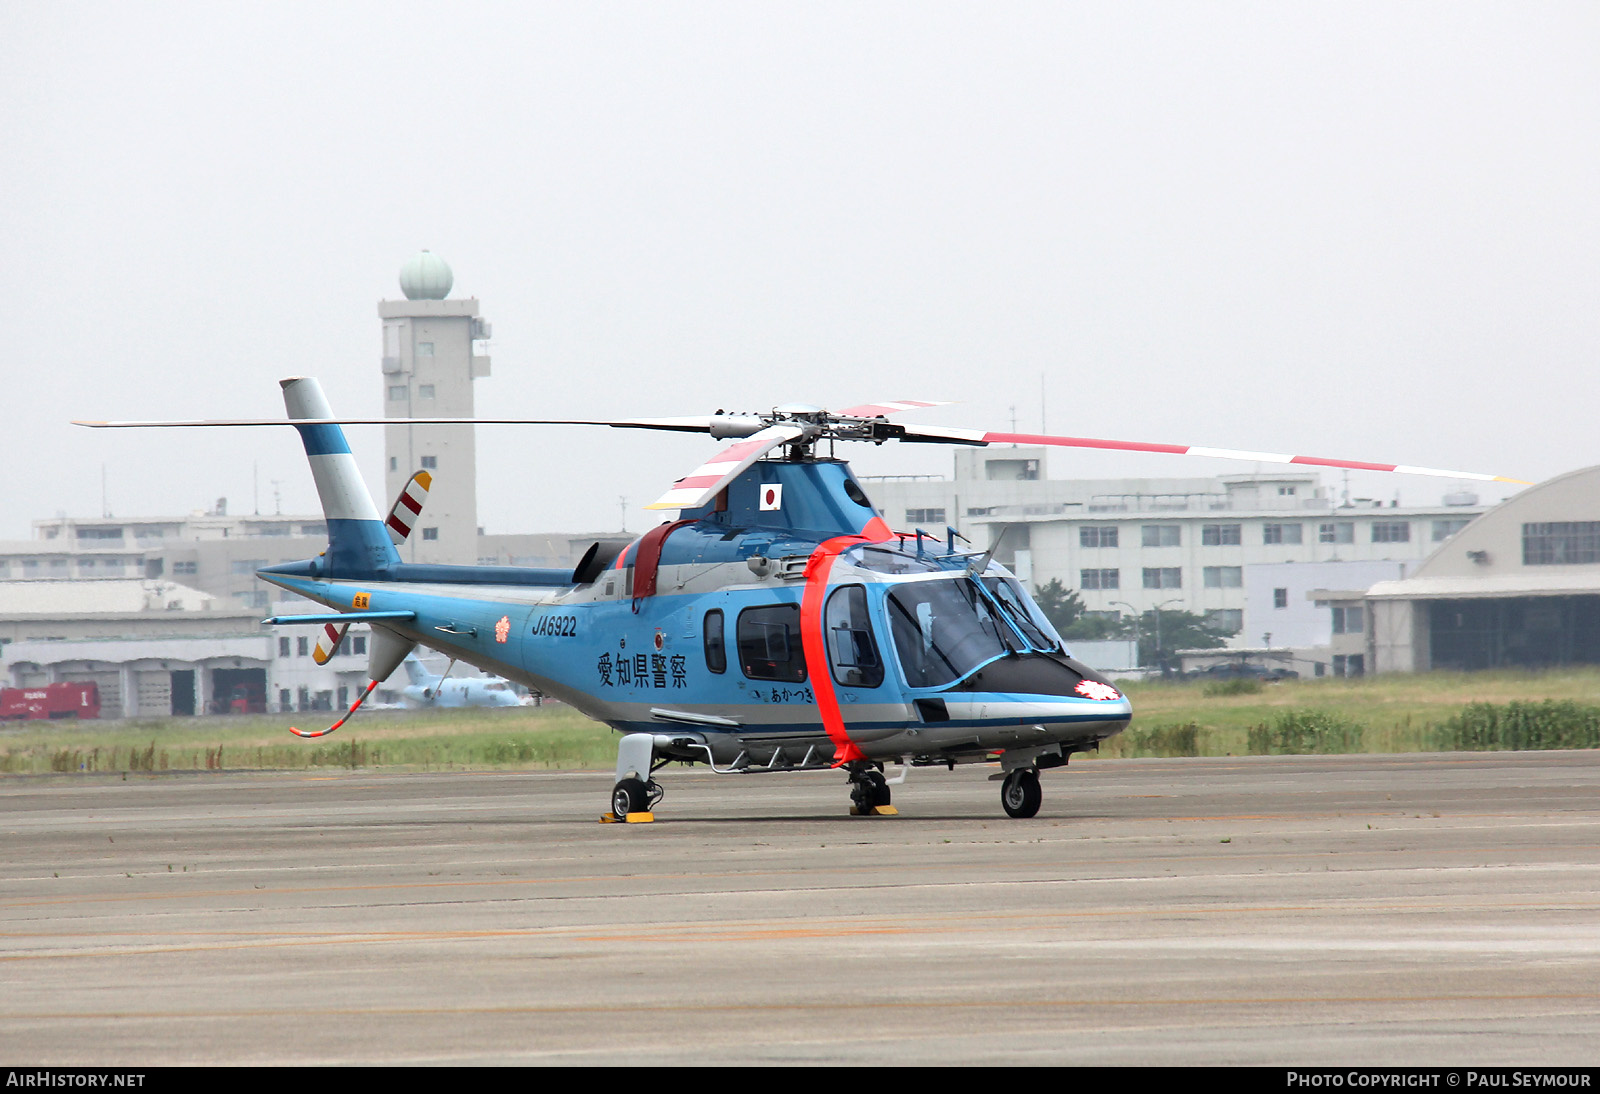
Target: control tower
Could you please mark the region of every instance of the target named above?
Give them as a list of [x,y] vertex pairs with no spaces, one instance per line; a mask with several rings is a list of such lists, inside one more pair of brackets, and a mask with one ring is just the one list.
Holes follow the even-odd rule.
[[[383,331],[382,367],[385,417],[474,417],[473,380],[490,375],[490,358],[474,354],[476,341],[490,337],[490,323],[479,317],[477,299],[446,299],[453,284],[452,270],[441,258],[425,250],[403,263],[398,279],[405,299],[379,302]],[[475,439],[473,426],[421,426],[391,425],[385,427],[385,494],[379,509],[384,513],[416,470],[427,470],[434,478],[424,511],[399,552],[409,562],[475,564],[479,558],[476,504]]]

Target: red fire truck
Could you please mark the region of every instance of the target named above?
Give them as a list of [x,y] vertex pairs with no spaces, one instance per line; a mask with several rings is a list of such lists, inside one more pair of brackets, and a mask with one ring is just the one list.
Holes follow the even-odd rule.
[[97,685],[93,683],[59,682],[39,687],[21,688],[0,688],[0,720],[41,719],[92,719],[100,717],[100,700]]

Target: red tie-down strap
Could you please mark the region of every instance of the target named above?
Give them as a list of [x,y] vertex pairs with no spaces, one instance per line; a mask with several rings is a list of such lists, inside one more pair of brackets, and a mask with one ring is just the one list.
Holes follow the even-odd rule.
[[860,544],[882,542],[893,537],[894,533],[880,518],[874,517],[860,533],[832,538],[819,545],[807,562],[801,612],[802,645],[809,679],[821,719],[829,738],[835,745],[834,766],[866,758],[848,734],[834,687],[827,652],[823,613],[829,577],[835,559],[842,552]]

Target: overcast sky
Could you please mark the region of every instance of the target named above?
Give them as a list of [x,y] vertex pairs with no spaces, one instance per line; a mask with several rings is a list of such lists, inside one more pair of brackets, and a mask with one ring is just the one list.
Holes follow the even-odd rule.
[[[971,428],[1051,432],[1399,462],[1539,479],[1600,461],[1594,392],[1600,333],[1600,5],[1588,3],[1014,3],[88,4],[0,1],[0,313],[9,363],[0,447],[6,465],[0,538],[26,537],[34,517],[101,515],[102,488],[115,515],[185,513],[227,496],[231,511],[316,511],[314,488],[292,431],[90,432],[67,419],[281,415],[280,376],[317,375],[341,414],[381,414],[379,298],[398,298],[397,269],[421,247],[442,255],[494,325],[493,375],[475,386],[480,413],[601,418],[906,398],[958,400],[916,420]],[[694,436],[487,427],[479,430],[479,518],[489,532],[614,529],[626,496],[634,532],[659,519],[639,510],[713,448]],[[1209,475],[1250,469],[1217,461],[1057,452],[1052,475]],[[911,445],[859,453],[861,473],[949,472],[948,452]],[[1451,483],[1356,475],[1355,492],[1432,503]],[[381,485],[381,430],[351,429],[370,484]]]

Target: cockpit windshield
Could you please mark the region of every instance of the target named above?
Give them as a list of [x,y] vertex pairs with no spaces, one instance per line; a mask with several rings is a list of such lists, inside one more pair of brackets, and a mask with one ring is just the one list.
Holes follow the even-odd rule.
[[995,658],[1022,651],[1023,643],[995,610],[993,604],[970,578],[962,577],[909,582],[895,586],[886,598],[890,629],[907,684],[913,687],[939,686],[959,680]]
[[1062,643],[1050,623],[1032,605],[1016,580],[1005,576],[990,574],[982,578],[984,586],[1000,604],[1006,615],[1032,648],[1043,651],[1059,651]]

